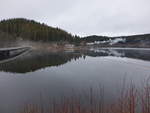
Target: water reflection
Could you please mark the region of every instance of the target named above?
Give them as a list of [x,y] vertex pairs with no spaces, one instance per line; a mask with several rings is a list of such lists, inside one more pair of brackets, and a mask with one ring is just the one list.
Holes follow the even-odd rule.
[[96,57],[98,57],[103,56],[101,57],[107,56],[122,57],[132,58],[134,59],[145,60],[150,61],[150,49],[127,49],[119,48],[121,49],[117,48],[102,48],[100,49],[93,49],[89,51],[88,50],[85,54],[89,56]]
[[66,63],[72,60],[73,59],[77,59],[82,56],[80,54],[76,54],[63,52],[58,52],[58,53],[46,51],[45,52],[41,51],[30,51],[29,53],[12,61],[3,63],[0,63],[0,69],[1,71],[17,73],[21,73],[32,72],[38,70],[42,68],[54,66],[58,66]]
[[40,69],[53,66],[57,66],[62,65],[72,60],[76,60],[80,58],[81,57],[85,58],[86,56],[97,57],[104,57],[109,56],[120,57],[124,57],[136,59],[145,60],[150,61],[150,50],[145,50],[139,49],[141,50],[135,49],[112,49],[104,48],[102,49],[98,49],[79,51],[69,51],[59,52],[41,51],[42,50],[31,51],[27,54],[12,61],[3,63],[0,63],[0,70],[2,71],[16,73],[22,73],[33,72]]
[[[35,103],[39,104],[41,101],[41,96],[43,96],[43,100],[45,104],[49,102],[49,98],[53,99],[54,98],[59,99],[63,96],[70,97],[73,95],[79,95],[88,92],[91,87],[94,89],[98,88],[100,84],[104,86],[105,92],[105,102],[112,102],[118,95],[118,89],[121,89],[124,75],[126,79],[126,84],[130,84],[130,80],[134,80],[135,85],[139,86],[141,81],[142,80],[148,78],[150,74],[150,70],[149,69],[150,65],[149,58],[150,58],[149,51],[141,50],[104,49],[92,49],[94,50],[75,51],[53,52],[49,51],[33,50],[29,52],[23,56],[21,56],[14,60],[8,61],[10,62],[0,63],[0,71],[5,71],[0,73],[0,91],[1,89],[0,96],[0,113],[10,113],[8,112],[14,113],[23,109],[25,104]],[[97,94],[96,90],[93,90],[93,94],[95,93]],[[146,60],[146,62],[140,61],[140,60]],[[128,57],[128,58],[121,58],[123,57]],[[134,60],[134,59],[141,59],[139,60]],[[4,73],[6,72],[12,72],[10,73]],[[129,58],[135,58],[133,59],[128,59]]]

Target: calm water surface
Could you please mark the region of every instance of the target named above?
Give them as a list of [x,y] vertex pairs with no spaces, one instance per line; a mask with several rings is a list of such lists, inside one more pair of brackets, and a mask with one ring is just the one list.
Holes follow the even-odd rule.
[[31,51],[17,59],[7,62],[0,64],[0,113],[15,113],[22,109],[27,103],[37,103],[41,100],[38,98],[42,95],[44,102],[52,98],[58,98],[63,95],[67,96],[72,95],[73,92],[79,93],[85,90],[89,90],[90,87],[95,88],[102,84],[105,89],[105,96],[107,101],[111,102],[116,97],[118,93],[118,89],[122,87],[122,82],[125,77],[126,81],[126,84],[130,84],[132,80],[139,88],[142,83],[146,79],[150,76],[150,50],[146,49],[145,50],[139,49],[109,49],[103,48],[105,49],[93,49],[86,51],[76,51],[54,52],[53,53],[46,51]]

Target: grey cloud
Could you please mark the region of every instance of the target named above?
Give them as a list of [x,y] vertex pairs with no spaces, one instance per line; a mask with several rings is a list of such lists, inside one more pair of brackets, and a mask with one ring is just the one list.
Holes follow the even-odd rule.
[[1,0],[0,3],[0,19],[19,17],[22,17],[36,20],[42,22],[43,22],[51,26],[58,27],[62,28],[74,34],[77,34],[82,36],[89,35],[97,34],[98,35],[126,35],[133,34],[146,33],[150,33],[150,22],[149,24],[150,16],[150,6],[149,8],[150,1],[148,0]]

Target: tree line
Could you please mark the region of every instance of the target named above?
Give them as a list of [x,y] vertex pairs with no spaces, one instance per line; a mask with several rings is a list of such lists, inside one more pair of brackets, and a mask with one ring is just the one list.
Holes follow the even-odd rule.
[[[43,23],[40,23],[33,20],[30,20],[22,18],[12,18],[14,19],[9,19],[0,21],[0,39],[3,38],[9,38],[13,39],[20,38],[24,40],[41,41],[46,42],[51,41],[60,42],[67,41],[67,42],[79,44],[79,43],[83,42],[87,43],[85,42],[103,41],[106,41],[112,39],[118,38],[122,38],[126,39],[126,42],[129,43],[133,43],[143,41],[150,41],[150,34],[137,35],[125,36],[114,37],[100,36],[93,35],[84,37],[80,37],[75,35],[75,36],[70,33],[66,32],[66,31],[59,28],[57,28],[51,27]],[[2,34],[5,33],[6,35]]]

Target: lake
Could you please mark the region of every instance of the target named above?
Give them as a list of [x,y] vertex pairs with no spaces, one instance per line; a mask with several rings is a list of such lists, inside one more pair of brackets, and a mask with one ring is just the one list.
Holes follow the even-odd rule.
[[21,111],[26,104],[31,103],[38,103],[42,100],[46,103],[50,99],[57,99],[62,96],[70,96],[74,94],[78,95],[89,90],[91,87],[94,89],[98,88],[99,86],[103,86],[105,90],[105,96],[106,102],[110,103],[116,98],[119,93],[119,90],[122,86],[124,79],[127,85],[133,82],[139,88],[145,80],[150,76],[150,49],[140,49],[136,48],[134,49],[130,48],[126,49],[120,48],[93,48],[93,49],[81,51],[77,50],[69,50],[61,52],[55,52],[36,50],[32,50],[22,56],[8,62],[4,62],[0,64],[0,113],[15,113]]

